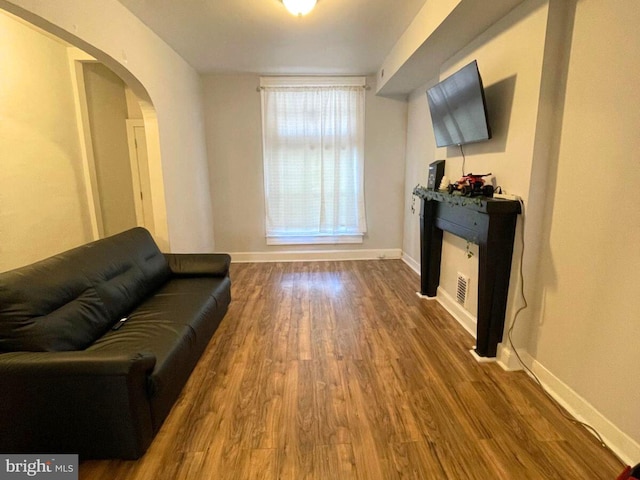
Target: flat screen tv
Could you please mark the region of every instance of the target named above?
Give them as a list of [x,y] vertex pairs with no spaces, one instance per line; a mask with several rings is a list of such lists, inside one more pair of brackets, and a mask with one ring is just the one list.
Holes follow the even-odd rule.
[[491,139],[491,130],[488,122],[483,85],[476,61],[475,60],[439,83],[427,90],[427,97],[437,146],[441,147],[479,142]]

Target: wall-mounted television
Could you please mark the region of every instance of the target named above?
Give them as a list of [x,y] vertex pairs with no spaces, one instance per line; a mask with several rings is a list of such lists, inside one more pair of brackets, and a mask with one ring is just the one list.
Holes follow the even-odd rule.
[[488,120],[483,85],[476,61],[475,60],[426,91],[437,146],[442,147],[456,145],[461,145],[488,140],[492,137]]

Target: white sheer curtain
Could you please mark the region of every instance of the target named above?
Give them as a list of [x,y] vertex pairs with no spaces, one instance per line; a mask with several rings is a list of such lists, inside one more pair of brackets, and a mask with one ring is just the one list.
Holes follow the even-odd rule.
[[364,116],[365,94],[363,85],[326,85],[311,86],[299,81],[287,86],[272,84],[287,83],[285,79],[273,80],[262,82],[262,102],[264,181],[266,210],[266,228],[267,242],[271,244],[362,242],[362,236],[366,231],[364,203]]

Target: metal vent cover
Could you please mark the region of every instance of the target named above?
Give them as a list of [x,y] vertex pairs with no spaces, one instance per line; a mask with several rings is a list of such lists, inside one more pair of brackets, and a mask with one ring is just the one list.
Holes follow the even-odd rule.
[[456,302],[465,307],[468,296],[470,280],[470,277],[464,275],[458,271],[457,276],[456,298]]

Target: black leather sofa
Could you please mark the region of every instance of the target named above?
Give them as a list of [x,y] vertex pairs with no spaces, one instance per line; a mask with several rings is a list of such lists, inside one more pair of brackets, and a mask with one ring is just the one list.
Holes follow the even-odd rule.
[[[88,244],[21,268],[0,274],[0,453],[78,453],[81,458],[112,458],[135,459],[144,454],[172,407],[197,362],[226,312],[230,301],[229,256],[225,254],[162,254],[148,232],[140,227]],[[112,328],[123,318],[127,319],[118,330]]]

